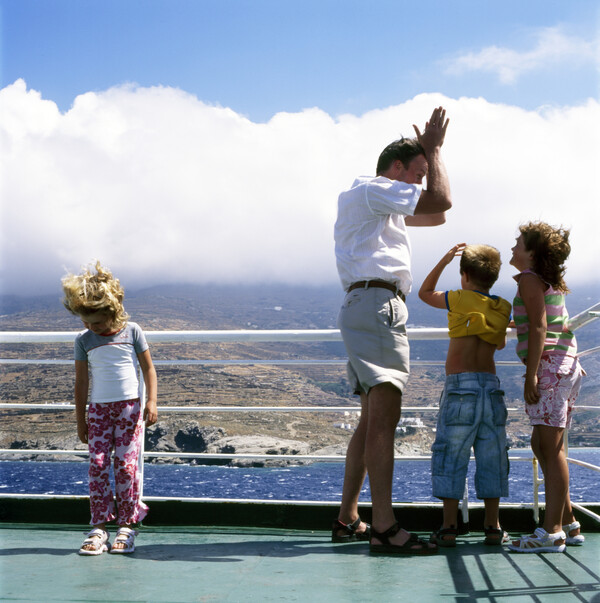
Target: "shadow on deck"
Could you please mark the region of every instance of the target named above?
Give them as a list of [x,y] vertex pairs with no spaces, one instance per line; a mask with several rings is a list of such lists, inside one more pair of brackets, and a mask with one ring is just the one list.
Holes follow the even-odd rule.
[[564,554],[513,554],[505,548],[483,546],[483,534],[477,532],[459,538],[456,549],[446,549],[431,557],[374,557],[369,555],[367,543],[331,544],[329,532],[265,528],[217,527],[143,527],[137,539],[137,550],[130,556],[104,554],[98,557],[81,557],[77,554],[86,526],[0,524],[0,596],[4,600],[49,601],[150,601],[156,602],[221,601],[231,602],[262,601],[457,601],[600,602],[600,533],[587,533],[585,546],[569,547]]

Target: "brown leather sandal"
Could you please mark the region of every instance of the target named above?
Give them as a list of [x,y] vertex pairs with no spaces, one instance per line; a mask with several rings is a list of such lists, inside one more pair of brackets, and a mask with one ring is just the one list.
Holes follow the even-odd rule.
[[502,545],[510,540],[508,533],[501,528],[486,527],[484,530],[485,537],[484,544],[489,545]]
[[[370,540],[371,531],[371,527],[368,523],[366,530],[360,533],[355,531],[360,527],[361,522],[361,518],[359,518],[350,524],[346,524],[337,519],[334,520],[332,526],[332,535],[331,539],[333,543],[346,543],[358,541],[366,541]],[[344,531],[342,534],[338,533],[342,530]]]
[[[441,547],[449,548],[456,547],[456,538],[460,532],[453,526],[449,528],[441,528],[431,534],[429,541],[430,543],[434,543]],[[455,536],[452,538],[445,538],[445,536]]]
[[416,534],[410,533],[409,539],[402,545],[393,544],[388,540],[397,534],[401,530],[398,521],[387,530],[381,533],[371,528],[371,539],[375,538],[381,542],[381,544],[370,544],[370,554],[397,555],[430,555],[438,553],[438,549],[437,545],[432,547],[426,540],[419,538]]

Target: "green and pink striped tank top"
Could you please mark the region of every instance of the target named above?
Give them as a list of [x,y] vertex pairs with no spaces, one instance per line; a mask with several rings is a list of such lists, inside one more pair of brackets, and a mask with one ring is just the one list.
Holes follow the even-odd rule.
[[[549,285],[544,295],[546,312],[547,328],[543,351],[561,355],[576,356],[577,352],[577,344],[574,334],[569,328],[569,318],[565,303],[565,296],[563,292],[559,291]],[[528,343],[529,321],[523,301],[518,290],[513,302],[513,315],[517,333],[517,345],[516,350],[518,355],[524,362],[527,357]],[[530,270],[525,270],[515,277],[518,283],[521,276],[528,273],[538,275]]]

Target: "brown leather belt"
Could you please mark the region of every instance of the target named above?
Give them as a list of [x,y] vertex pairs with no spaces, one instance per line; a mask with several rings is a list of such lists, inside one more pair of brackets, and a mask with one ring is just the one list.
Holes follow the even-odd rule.
[[394,285],[388,282],[379,280],[370,280],[368,281],[359,281],[351,284],[347,291],[349,292],[356,289],[362,288],[366,289],[371,288],[382,288],[394,292],[394,294],[398,296],[404,301],[406,299],[404,294]]

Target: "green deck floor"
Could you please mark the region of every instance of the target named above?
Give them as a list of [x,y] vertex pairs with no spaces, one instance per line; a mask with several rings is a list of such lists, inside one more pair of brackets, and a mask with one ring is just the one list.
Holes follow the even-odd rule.
[[600,602],[600,533],[587,534],[584,547],[569,547],[564,554],[517,555],[503,548],[483,546],[481,533],[460,537],[457,548],[444,550],[434,557],[369,557],[367,544],[334,545],[329,542],[329,533],[273,529],[205,527],[175,528],[145,527],[138,537],[136,551],[132,556],[103,555],[96,557],[80,557],[76,552],[83,538],[84,528],[13,524],[1,524],[0,529],[0,599],[11,601],[129,601],[176,602],[323,601],[408,601],[412,603],[451,601],[569,602],[574,601]]

